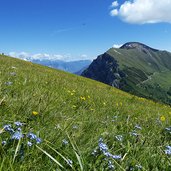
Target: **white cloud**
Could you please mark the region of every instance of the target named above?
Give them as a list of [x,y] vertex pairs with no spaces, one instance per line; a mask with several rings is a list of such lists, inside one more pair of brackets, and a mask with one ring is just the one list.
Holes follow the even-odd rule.
[[8,55],[12,57],[16,57],[17,55],[17,53],[15,52],[10,52]]
[[118,14],[118,10],[117,9],[113,9],[112,11],[111,9],[110,15],[113,16],[117,16]]
[[114,43],[113,48],[119,48],[124,44],[115,44]]
[[64,56],[62,55],[54,55],[55,58],[59,60],[63,60],[64,58]]
[[114,1],[111,6],[112,7],[117,7],[119,5],[117,1]]
[[29,54],[25,52],[22,52],[18,54],[18,57],[22,59],[27,60],[28,57],[29,59]]
[[110,12],[111,17],[112,16],[116,16],[120,17],[123,21],[130,23],[137,24],[154,23],[158,23],[163,22],[171,23],[171,0],[127,0],[121,5],[117,8],[115,7],[117,6],[113,6],[113,8]]
[[81,59],[87,59],[89,57],[85,54],[81,54],[83,55],[80,55]]
[[38,60],[39,59],[52,60],[56,59],[56,56],[44,53],[43,54],[40,53],[36,54],[30,55],[30,59]]
[[25,52],[19,52],[21,53],[14,52],[10,52],[9,55],[10,56],[18,58],[25,60],[29,60],[26,58],[29,58],[29,54]]
[[30,61],[35,60],[49,60],[53,61],[55,60],[70,61],[78,60],[93,59],[89,57],[86,54],[73,56],[74,55],[68,54],[62,54],[64,55],[58,54],[51,54],[53,55],[45,53],[30,54],[26,52],[10,52],[8,55],[12,57],[18,58],[24,60]]

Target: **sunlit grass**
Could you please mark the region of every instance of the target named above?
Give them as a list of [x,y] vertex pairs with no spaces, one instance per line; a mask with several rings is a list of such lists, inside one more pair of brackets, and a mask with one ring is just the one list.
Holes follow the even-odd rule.
[[[170,170],[171,159],[166,147],[171,144],[171,127],[171,108],[166,105],[160,104],[138,97],[133,96],[104,84],[63,72],[15,59],[0,56],[0,153],[0,170],[4,171],[9,170],[86,170],[113,170],[112,165],[117,170]],[[3,129],[5,124],[12,124],[17,121],[23,122],[22,133],[25,134],[32,132],[43,140],[40,144],[35,144],[30,147],[26,145],[27,140],[26,135],[18,141],[13,142],[10,146],[1,144],[5,138],[10,140],[11,136]],[[106,157],[106,153],[101,149],[99,141],[101,137],[108,148],[107,153],[112,155],[121,156],[120,160],[110,156]],[[22,144],[24,153],[20,155]]]

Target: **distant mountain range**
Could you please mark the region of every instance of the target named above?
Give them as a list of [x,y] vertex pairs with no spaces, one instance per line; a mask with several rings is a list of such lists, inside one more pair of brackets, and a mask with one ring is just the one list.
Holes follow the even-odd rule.
[[139,96],[145,97],[171,104],[171,53],[167,51],[158,50],[138,42],[130,42],[125,44],[118,49],[113,47],[103,54],[99,56],[92,62],[88,68],[83,71],[81,75],[110,85]]
[[35,59],[31,60],[31,62],[39,64],[50,67],[57,69],[58,69],[68,72],[77,74],[81,74],[80,70],[81,72],[84,69],[88,68],[89,64],[90,66],[91,61],[90,60],[86,60],[70,61],[68,62],[60,60],[46,60]]

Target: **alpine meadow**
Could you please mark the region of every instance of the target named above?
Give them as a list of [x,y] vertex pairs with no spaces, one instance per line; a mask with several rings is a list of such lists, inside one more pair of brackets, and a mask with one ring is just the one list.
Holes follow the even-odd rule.
[[0,81],[1,85],[0,98],[0,113],[1,117],[0,124],[1,129],[0,136],[0,170],[92,170],[110,170],[115,168],[117,170],[171,170],[171,161],[169,156],[171,153],[171,148],[170,143],[171,135],[171,107],[128,94],[120,90],[98,82],[60,71],[28,62],[0,55]]

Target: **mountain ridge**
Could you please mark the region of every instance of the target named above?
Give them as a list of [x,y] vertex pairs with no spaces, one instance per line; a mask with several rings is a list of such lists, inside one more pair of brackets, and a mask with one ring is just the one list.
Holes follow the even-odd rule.
[[155,51],[160,51],[157,49],[155,49],[148,46],[142,43],[138,42],[128,42],[126,43],[119,48],[122,49],[132,49],[147,50],[151,50],[157,52]]
[[130,93],[141,96],[155,100],[160,101],[171,104],[171,98],[169,94],[171,87],[171,53],[166,51],[160,50],[155,49],[141,43],[133,42],[129,42],[118,48],[111,48],[103,54],[98,56],[90,65],[89,68],[82,72],[82,76],[94,79],[97,81],[99,81],[121,89]]
[[83,68],[87,68],[90,65],[91,61],[89,60],[80,60],[70,61],[54,60],[42,60],[44,59],[40,60],[39,59],[35,60],[31,60],[31,62],[46,66],[57,69],[72,73],[78,73],[76,72],[80,73],[80,70],[83,70]]

